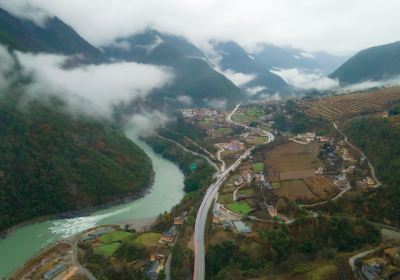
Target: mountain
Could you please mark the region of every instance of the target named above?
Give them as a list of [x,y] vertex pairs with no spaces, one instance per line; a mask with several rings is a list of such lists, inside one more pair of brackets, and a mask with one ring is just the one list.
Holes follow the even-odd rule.
[[[134,196],[143,192],[152,182],[152,169],[151,160],[140,148],[126,137],[120,127],[108,120],[77,115],[68,114],[64,104],[55,96],[49,101],[38,101],[27,95],[25,90],[32,78],[21,73],[15,54],[9,56],[14,59],[13,66],[5,73],[0,72],[0,231],[19,222],[39,216],[80,209]],[[62,54],[83,54],[86,62],[97,62],[103,60],[101,52],[83,39],[72,29],[56,18],[49,19],[45,27],[40,27],[29,21],[21,20],[12,16],[4,10],[0,10],[0,43],[8,45],[9,51],[16,50],[27,52],[44,52]]]
[[6,11],[0,8],[0,43],[14,49],[25,52],[43,52],[70,55],[79,54],[84,56],[84,61],[91,62],[99,62],[104,60],[100,50],[93,46],[85,40],[75,31],[57,17],[50,17],[46,22],[44,27],[39,26],[30,20],[26,20],[15,17]]
[[400,41],[366,49],[359,52],[352,57],[329,76],[334,79],[338,79],[340,83],[344,85],[358,83],[370,80],[375,81],[388,79],[400,75]]
[[26,98],[19,89],[0,91],[0,231],[16,223],[34,217],[95,206],[141,193],[152,183],[152,168],[151,161],[144,152],[124,135],[121,130],[105,120],[97,120],[87,117],[78,117],[63,112],[63,104],[58,100],[54,99],[49,107],[37,101],[28,102],[21,110],[21,104]]
[[275,74],[271,73],[269,67],[261,63],[245,51],[241,46],[234,42],[229,41],[227,42],[217,42],[213,44],[213,50],[219,57],[218,65],[222,70],[227,71],[231,70],[236,73],[241,73],[254,76],[253,79],[243,84],[241,87],[245,89],[254,88],[258,87],[263,89],[260,91],[273,93],[278,90],[284,90],[288,88],[288,85],[282,78]]
[[147,31],[130,37],[117,39],[114,43],[104,48],[103,51],[108,58],[115,60],[122,60],[166,66],[172,69],[174,76],[174,80],[169,86],[150,94],[151,103],[159,105],[167,104],[174,107],[188,106],[188,104],[180,103],[177,100],[182,96],[190,97],[194,106],[203,106],[208,104],[213,100],[224,100],[230,104],[234,104],[243,99],[244,97],[239,89],[228,79],[223,75],[215,70],[208,64],[202,51],[197,48],[185,39],[177,36],[163,34],[154,30]]
[[259,46],[259,50],[251,55],[258,61],[270,69],[275,68],[284,69],[297,68],[301,68],[309,70],[319,70],[325,74],[329,74],[345,61],[348,58],[344,56],[336,56],[322,51],[310,53],[300,49],[288,47],[282,47],[269,44],[264,44]]

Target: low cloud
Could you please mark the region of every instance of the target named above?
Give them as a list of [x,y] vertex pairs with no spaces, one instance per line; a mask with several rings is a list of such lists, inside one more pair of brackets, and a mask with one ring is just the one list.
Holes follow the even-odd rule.
[[225,109],[227,106],[227,100],[225,99],[204,99],[204,102],[208,104],[208,106],[214,109]]
[[11,14],[19,18],[28,20],[32,21],[39,26],[44,27],[46,23],[50,16],[50,14],[46,11],[34,4],[29,0],[0,0],[0,7],[6,10]]
[[250,96],[252,96],[258,93],[267,89],[266,87],[262,86],[254,86],[256,87],[246,88],[245,92]]
[[15,60],[10,54],[5,47],[4,47],[0,45],[0,90],[7,88],[11,80],[12,80],[13,70],[15,64]]
[[223,70],[218,69],[217,71],[218,71],[224,75],[230,80],[238,87],[240,87],[246,84],[251,81],[255,78],[258,77],[254,74],[248,74],[237,72],[235,72],[232,70],[231,69]]
[[329,78],[324,76],[322,72],[316,71],[306,71],[300,70],[296,68],[290,69],[283,69],[269,70],[273,73],[279,76],[283,79],[289,84],[302,89],[308,89],[327,90],[334,89],[339,87],[338,81]]
[[134,127],[139,129],[142,132],[148,131],[155,128],[159,126],[163,123],[168,122],[168,118],[167,117],[164,113],[157,111],[146,111],[139,114],[135,114],[131,117],[129,121],[129,125],[133,125]]
[[45,54],[34,54],[17,52],[17,56],[22,66],[25,73],[33,77],[33,82],[28,87],[27,91],[31,97],[37,98],[41,98],[44,93],[54,93],[66,100],[68,104],[75,108],[77,107],[84,112],[97,113],[103,116],[111,116],[113,106],[125,101],[130,101],[147,95],[154,89],[159,88],[171,81],[172,77],[168,68],[142,64],[131,62],[122,62],[109,64],[93,65],[89,65],[77,68],[65,69],[63,66],[70,57],[65,56]]
[[370,80],[359,83],[346,86],[343,87],[339,89],[339,93],[344,93],[358,91],[366,90],[368,89],[382,87],[391,87],[400,85],[400,75],[384,80],[374,81]]
[[189,96],[185,95],[181,95],[177,97],[177,101],[183,104],[188,106],[193,104],[193,99]]
[[278,101],[282,100],[282,99],[279,93],[269,94],[264,93],[266,94],[261,94],[259,97],[259,99],[269,101]]

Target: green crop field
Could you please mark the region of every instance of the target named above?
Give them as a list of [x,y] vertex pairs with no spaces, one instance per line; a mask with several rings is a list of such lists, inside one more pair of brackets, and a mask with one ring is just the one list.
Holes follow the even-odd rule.
[[228,204],[226,206],[228,209],[238,214],[243,215],[247,215],[250,211],[251,213],[252,209],[246,201],[239,201],[241,202],[236,202]]
[[237,122],[245,124],[247,124],[253,121],[255,121],[262,117],[265,114],[262,108],[256,107],[248,107],[243,109],[245,110],[241,113],[237,113],[233,115],[232,119]]
[[121,243],[119,242],[113,242],[113,243],[101,245],[94,248],[94,253],[108,257],[112,256],[118,249],[120,247]]
[[239,195],[243,195],[249,197],[255,196],[254,195],[255,193],[253,189],[252,188],[248,188],[246,189],[240,189],[239,191]]
[[103,243],[107,244],[112,243],[118,241],[122,241],[134,235],[132,233],[124,231],[115,231],[103,235],[99,238]]
[[220,195],[218,199],[218,203],[219,202],[223,204],[231,203],[232,201],[232,193],[225,193],[227,194]]
[[252,165],[254,172],[263,172],[264,170],[264,163],[260,162],[259,163],[255,163]]
[[156,232],[147,232],[139,235],[131,241],[132,244],[142,246],[148,247],[152,247],[156,246],[161,236],[161,234]]

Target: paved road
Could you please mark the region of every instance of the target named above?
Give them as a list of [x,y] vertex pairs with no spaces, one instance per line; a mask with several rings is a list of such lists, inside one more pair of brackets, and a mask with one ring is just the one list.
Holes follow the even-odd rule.
[[219,172],[220,170],[216,163],[211,160],[206,156],[202,154],[195,152],[187,148],[181,144],[169,138],[164,137],[156,133],[152,132],[151,133],[163,140],[173,143],[185,151],[192,154],[203,158]]
[[79,271],[85,275],[89,280],[96,280],[96,278],[92,273],[79,263],[78,256],[78,247],[77,245],[81,236],[82,236],[82,233],[70,238],[70,243],[72,247],[73,253],[73,263],[77,268],[78,266]]
[[[232,165],[224,171],[219,173],[215,182],[209,186],[198,211],[196,219],[194,245],[195,250],[194,271],[193,280],[205,280],[205,253],[204,236],[205,226],[209,209],[210,209],[212,203],[218,192],[221,185],[222,185],[229,175],[229,172],[235,170],[241,163],[245,159],[249,156],[255,147],[251,147],[244,152],[233,165]],[[231,119],[232,115],[236,112],[240,105],[239,103],[230,114],[229,113],[226,119],[227,122],[232,124],[239,125],[248,129],[253,129],[260,130],[257,128],[248,127],[248,126],[233,122]],[[270,133],[264,130],[265,135],[268,136],[268,143],[274,140],[274,136]]]

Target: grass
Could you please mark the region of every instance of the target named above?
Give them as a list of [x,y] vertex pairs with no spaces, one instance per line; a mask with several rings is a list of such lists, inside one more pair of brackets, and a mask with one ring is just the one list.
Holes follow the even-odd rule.
[[243,195],[247,197],[251,197],[254,196],[255,193],[253,189],[251,188],[247,188],[245,189],[240,189],[239,191],[239,195]]
[[309,189],[303,180],[290,180],[286,181],[281,181],[280,184],[280,188],[278,189],[274,189],[274,193],[280,197],[284,197],[290,200],[294,200],[303,199],[312,200],[317,198]]
[[147,233],[143,233],[134,238],[131,242],[132,244],[142,246],[148,247],[152,247],[156,246],[161,236],[161,234],[156,232],[145,232]]
[[243,215],[247,215],[250,211],[251,213],[252,209],[247,202],[248,201],[239,201],[241,202],[236,202],[228,204],[226,206],[228,209],[238,214]]
[[234,114],[233,119],[235,121],[241,123],[247,124],[253,121],[257,120],[265,114],[262,108],[256,107],[249,107],[245,108],[241,108],[243,109],[243,112]]
[[132,233],[124,231],[115,231],[103,235],[99,238],[103,243],[108,244],[118,241],[122,241],[134,235]]
[[94,253],[108,257],[112,256],[118,249],[120,247],[121,243],[119,242],[113,242],[113,243],[101,245],[94,248]]
[[255,163],[252,165],[254,173],[255,172],[263,172],[264,170],[264,163],[260,162],[259,163]]
[[225,128],[225,127],[223,128],[217,128],[214,130],[215,136],[219,137],[222,136],[226,135],[231,133],[233,131],[229,128]]
[[318,280],[327,279],[329,275],[335,273],[337,268],[336,267],[335,265],[331,264],[326,264],[328,265],[321,266],[307,273],[307,279],[312,280]]
[[271,183],[271,187],[274,189],[279,189],[280,187],[280,182],[278,181],[273,182]]
[[218,203],[219,202],[223,204],[231,203],[232,201],[232,193],[228,193],[226,194],[220,195],[218,199]]

